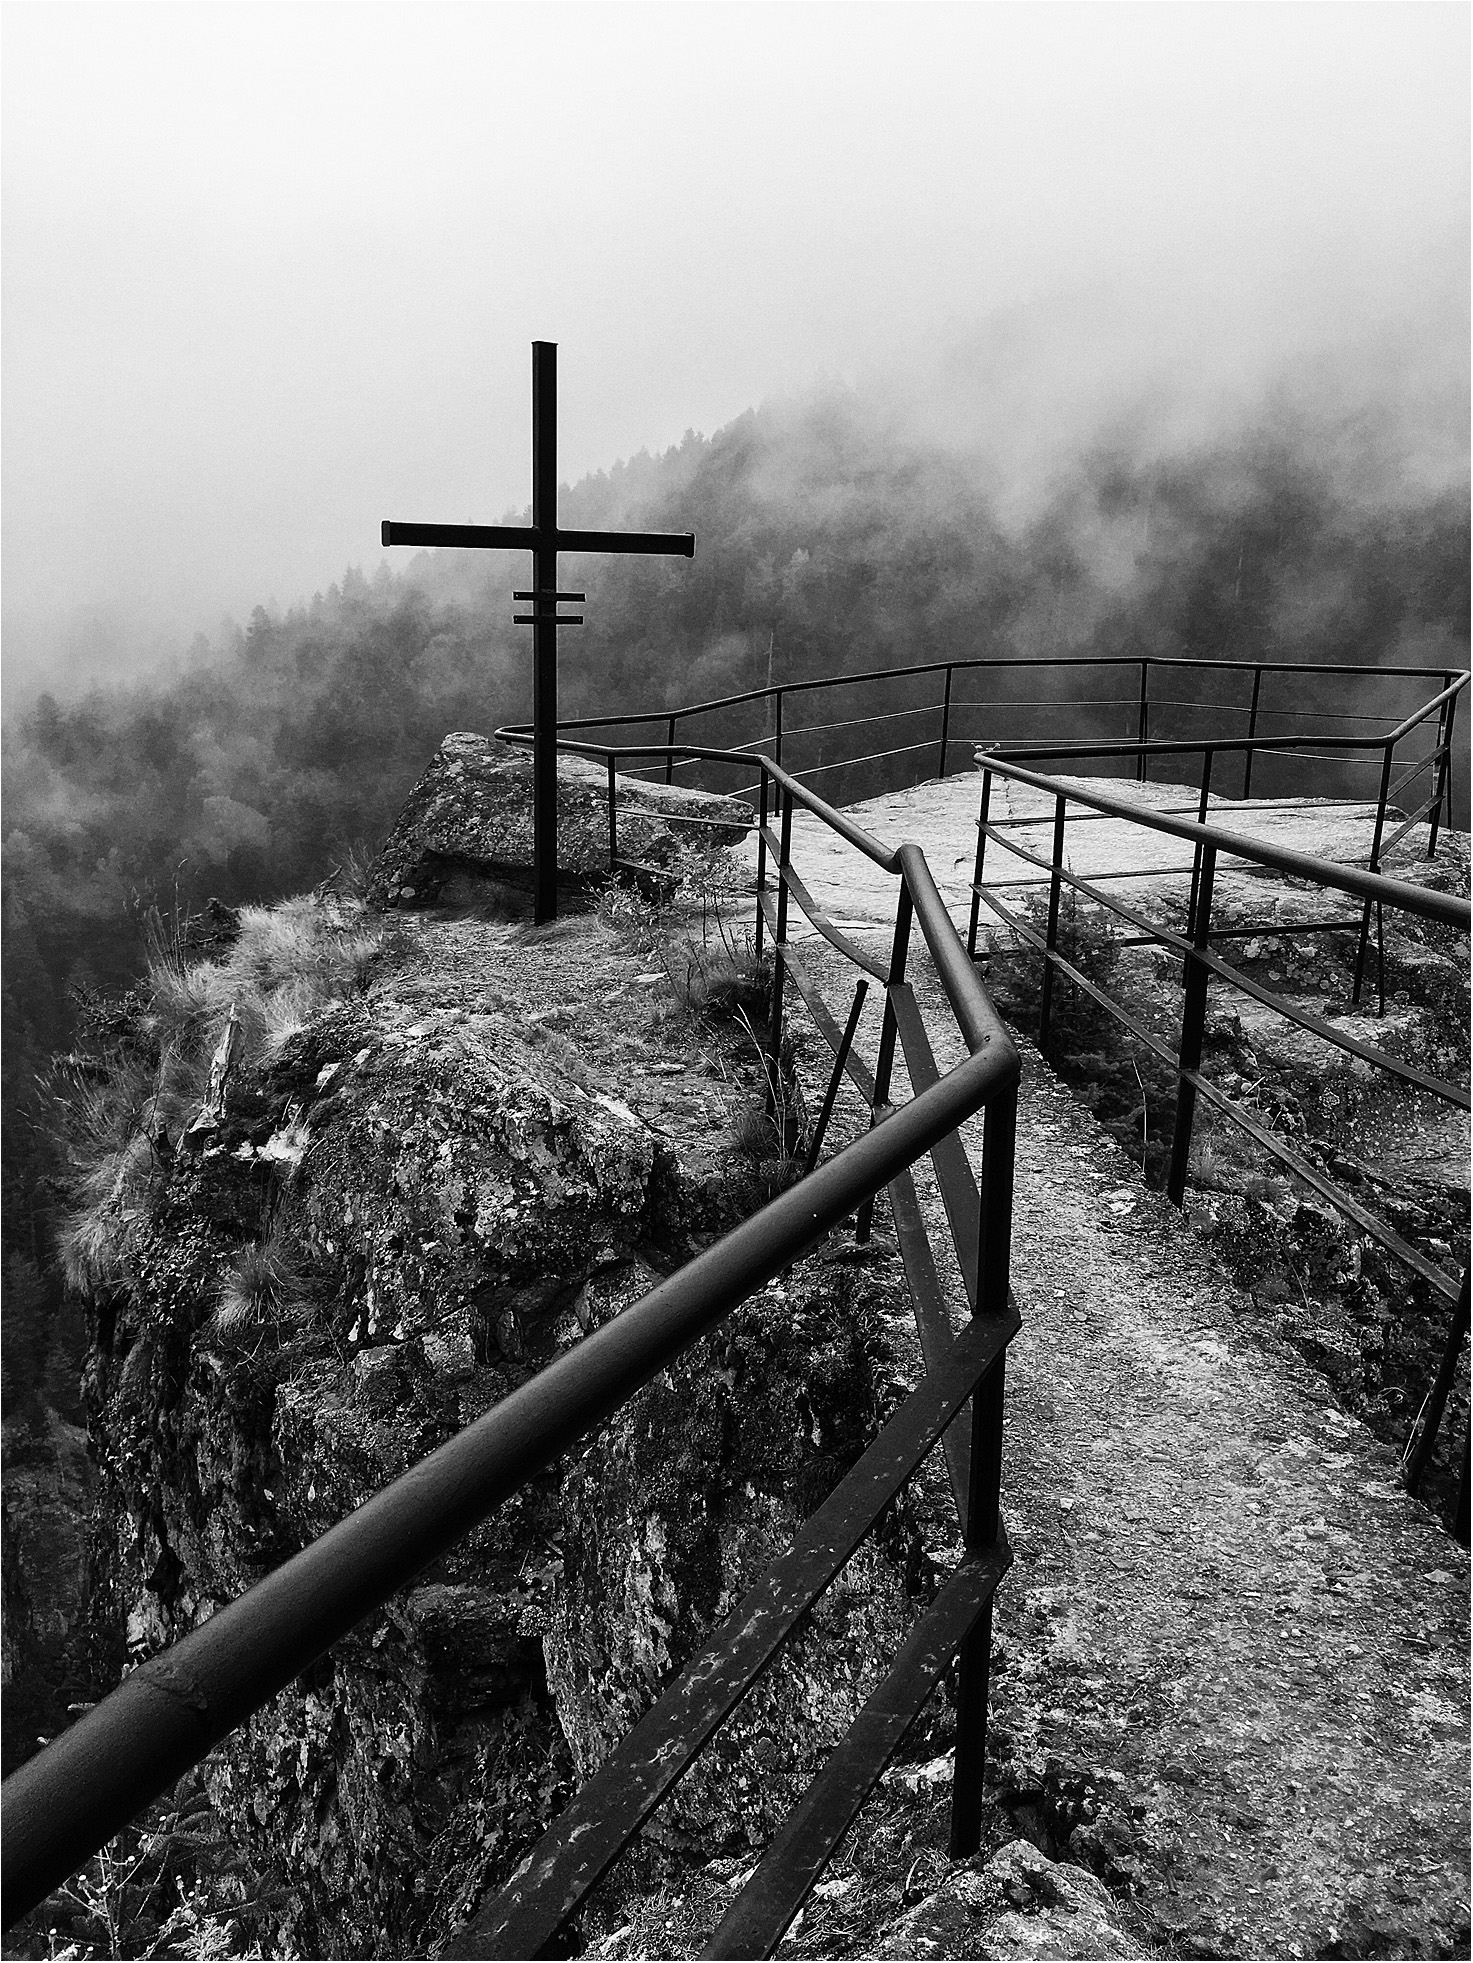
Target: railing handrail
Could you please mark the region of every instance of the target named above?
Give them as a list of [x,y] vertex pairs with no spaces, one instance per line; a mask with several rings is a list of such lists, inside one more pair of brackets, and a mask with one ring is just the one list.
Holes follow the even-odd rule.
[[1383,903],[1468,932],[1470,920],[1470,901],[1419,885],[1244,836],[1216,826],[1180,819],[1107,794],[1080,789],[1078,778],[1063,785],[1056,778],[1029,770],[996,753],[977,751],[978,768],[1056,796],[1064,790],[1069,800],[1195,845],[1210,846],[1241,859],[1343,891],[1359,899]]
[[[1062,656],[975,656],[864,671],[839,676],[809,677],[768,684],[716,698],[643,712],[627,712],[558,720],[559,734],[567,730],[622,727],[680,719],[782,695],[941,672],[992,668],[1053,669],[1071,667],[1110,668],[1164,667],[1252,673],[1350,675],[1372,678],[1382,676],[1421,679],[1445,678],[1450,671],[1446,665],[1432,667],[1346,663],[1316,663],[1153,655],[1066,655]],[[502,735],[531,736],[531,725],[516,724],[497,732]],[[1235,709],[1241,705],[1206,703],[1201,707]]]
[[788,793],[886,870],[903,878],[970,1049],[963,1062],[560,1357],[203,1624],[144,1664],[4,1783],[2,1911],[8,1928],[245,1719],[533,1476],[611,1414],[656,1373],[996,1095],[1017,1086],[1019,1055],[964,951],[918,846],[887,848],[772,763],[742,752],[703,753],[748,768],[756,760]]
[[1455,679],[1438,694],[1430,699],[1379,740],[1389,746],[1395,745],[1400,739],[1463,691],[1473,678],[1467,670],[1456,674]]

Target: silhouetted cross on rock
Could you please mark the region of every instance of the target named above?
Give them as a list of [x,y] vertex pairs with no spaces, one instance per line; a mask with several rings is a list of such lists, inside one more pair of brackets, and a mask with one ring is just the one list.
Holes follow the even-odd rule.
[[531,601],[533,613],[515,617],[534,626],[534,918],[539,923],[557,917],[557,631],[560,626],[581,624],[581,616],[559,616],[558,601],[580,601],[583,595],[557,591],[557,562],[559,551],[636,553],[694,556],[695,535],[560,530],[556,518],[556,424],[557,418],[556,343],[532,343],[532,522],[531,527],[418,524],[383,520],[382,544],[484,549],[530,549],[533,554],[532,591],[517,596]]

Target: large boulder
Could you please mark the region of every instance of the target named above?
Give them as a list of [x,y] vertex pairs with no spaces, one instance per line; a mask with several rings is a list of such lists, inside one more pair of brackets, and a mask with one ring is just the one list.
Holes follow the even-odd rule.
[[[469,732],[449,733],[408,799],[369,877],[368,898],[377,907],[469,904],[511,897],[529,890],[533,867],[532,755],[529,750]],[[718,846],[736,844],[752,825],[752,811],[741,799],[616,776],[617,850],[621,859],[656,868],[670,864],[683,845]],[[559,756],[557,786],[558,863],[560,880],[586,886],[610,871],[607,772],[602,766],[576,756]]]

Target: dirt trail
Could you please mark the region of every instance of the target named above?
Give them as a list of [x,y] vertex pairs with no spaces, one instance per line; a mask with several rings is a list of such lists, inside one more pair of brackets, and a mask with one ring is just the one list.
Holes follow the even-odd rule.
[[[1174,1208],[1144,1188],[1126,1156],[1025,1045],[1014,1230],[1014,1279],[1025,1325],[1011,1352],[1004,1504],[1017,1562],[1000,1596],[992,1747],[1011,1806],[1051,1850],[1067,1846],[1148,1914],[1169,1950],[1195,1956],[1466,1955],[1468,1946],[1468,1558],[1399,1487],[1393,1458],[1295,1354],[1244,1319],[1248,1306]],[[911,972],[943,1068],[961,1054],[935,975],[922,954]],[[864,814],[882,838],[920,835],[915,812]],[[933,1187],[919,1181],[938,1247],[946,1235]],[[965,1137],[980,1166],[980,1122]],[[832,1000],[848,992],[836,960]]]

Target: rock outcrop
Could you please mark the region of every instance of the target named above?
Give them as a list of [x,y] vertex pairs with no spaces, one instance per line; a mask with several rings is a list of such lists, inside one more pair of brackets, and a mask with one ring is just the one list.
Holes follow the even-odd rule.
[[[744,1029],[693,1017],[595,915],[540,934],[482,920],[403,920],[375,955],[364,957],[365,917],[334,901],[250,917],[229,957],[179,995],[215,1007],[192,1022],[196,1091],[140,1110],[143,1142],[85,1226],[96,1321],[88,1390],[103,1479],[118,1522],[116,1564],[133,1660],[177,1639],[601,1323],[766,1196],[767,1185],[734,1138],[758,1055]],[[558,1807],[866,1444],[895,1389],[884,1316],[901,1286],[893,1256],[850,1250],[802,1264],[647,1390],[565,1467],[536,1480],[212,1755],[206,1777],[217,1822],[280,1898],[275,1940],[302,1954],[425,1954],[510,1872]],[[748,1845],[846,1724],[911,1613],[903,1561],[869,1548],[863,1574],[821,1610],[822,1628],[772,1675],[664,1820],[665,1842]],[[335,992],[308,1007],[284,1007],[286,939]],[[226,1017],[241,1027],[228,1072],[216,1068]],[[155,1026],[162,1077],[178,1038]]]
[[1000,1959],[1140,1959],[1151,1953],[1124,1925],[1116,1902],[1099,1879],[1076,1865],[1052,1862],[1027,1840],[1013,1840],[990,1856],[954,1869],[941,1886],[895,1921],[863,1955],[879,1960],[982,1956]]
[[[377,906],[404,907],[503,903],[529,890],[533,864],[531,751],[473,733],[448,734],[411,795],[369,876],[368,898]],[[752,811],[741,799],[622,777],[616,778],[617,849],[621,859],[657,869],[669,866],[683,847],[724,846],[738,842],[752,826]],[[565,755],[558,758],[558,855],[560,880],[585,886],[610,873],[607,772],[590,760]]]
[[63,1727],[67,1705],[86,1700],[116,1664],[116,1646],[107,1643],[107,1617],[95,1614],[107,1585],[92,1532],[99,1494],[96,1470],[88,1454],[86,1433],[53,1410],[39,1407],[7,1422],[3,1518],[3,1666],[5,1764],[7,1773],[35,1748],[36,1740]]

